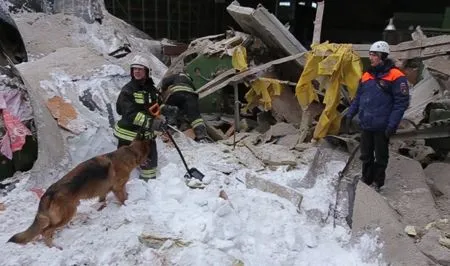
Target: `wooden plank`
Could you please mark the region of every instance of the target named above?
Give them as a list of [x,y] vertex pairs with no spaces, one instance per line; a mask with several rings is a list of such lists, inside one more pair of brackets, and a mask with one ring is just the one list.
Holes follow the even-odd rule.
[[437,55],[444,54],[448,53],[450,50],[450,43],[449,43],[438,46],[427,47],[423,50],[422,55],[422,57],[426,57],[433,56]]
[[306,60],[304,56],[306,52],[301,53],[297,54],[278,59],[249,69],[231,77],[228,79],[214,86],[204,88],[202,87],[203,91],[199,92],[199,98],[205,97],[219,90],[232,83],[241,81],[246,77],[257,73],[267,69],[274,65],[280,64],[294,60],[301,59],[303,66]]
[[[430,57],[450,52],[450,35],[441,35],[427,38],[403,42],[396,45],[391,45],[391,56],[395,58],[402,59],[420,58],[425,57]],[[358,52],[361,57],[368,57],[368,53],[371,45],[365,44],[354,44],[353,49]]]
[[199,89],[198,88],[197,93],[200,93],[217,84],[225,78],[236,73],[236,70],[234,69],[230,69],[222,73],[218,76],[204,85]]
[[321,33],[323,16],[325,4],[325,1],[321,1],[317,3],[316,17],[314,23],[313,41],[313,44],[319,44],[321,40]]

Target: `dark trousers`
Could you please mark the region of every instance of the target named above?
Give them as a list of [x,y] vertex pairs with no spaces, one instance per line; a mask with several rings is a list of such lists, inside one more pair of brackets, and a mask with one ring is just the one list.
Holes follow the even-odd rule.
[[386,175],[385,172],[388,164],[389,156],[389,139],[385,136],[384,132],[363,131],[361,135],[360,149],[361,153],[360,158],[362,162],[362,181],[368,185],[375,183],[376,186],[381,187],[384,185]]
[[[156,141],[152,140],[149,145],[150,145],[150,152],[146,161],[144,165],[141,165],[141,178],[145,179],[149,179],[157,177],[156,176],[156,170],[158,163],[158,158]],[[119,139],[118,146],[118,148],[122,146],[129,145],[131,142],[127,140]]]
[[187,118],[192,127],[194,127],[198,124],[203,124],[203,120],[201,118],[199,103],[198,95],[196,94],[184,91],[179,91],[172,93],[169,97],[166,102],[167,105],[177,106],[180,110],[179,114],[186,115]]

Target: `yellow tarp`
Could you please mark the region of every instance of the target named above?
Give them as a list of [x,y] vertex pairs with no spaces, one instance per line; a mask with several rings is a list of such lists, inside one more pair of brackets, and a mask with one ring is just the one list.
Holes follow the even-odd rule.
[[251,82],[250,86],[250,90],[246,93],[245,98],[248,103],[244,110],[247,110],[252,107],[258,105],[262,105],[264,108],[264,110],[271,110],[272,106],[272,97],[280,95],[282,90],[282,86],[279,81],[279,80],[267,78],[259,78]]
[[242,71],[247,69],[248,68],[247,59],[247,55],[246,48],[242,46],[239,46],[235,48],[232,55],[232,64],[233,68],[239,71]]
[[307,61],[296,87],[296,96],[301,107],[305,109],[314,101],[318,101],[318,96],[314,90],[312,81],[320,77],[325,78],[321,84],[323,88],[326,83],[326,90],[323,102],[326,105],[320,117],[313,136],[316,140],[324,137],[328,134],[337,134],[339,130],[341,120],[341,116],[337,110],[338,105],[341,97],[340,92],[340,84],[347,86],[351,99],[355,96],[359,81],[362,74],[362,64],[359,56],[352,48],[352,44],[334,44],[326,42],[325,43],[313,45],[312,50],[307,53]]

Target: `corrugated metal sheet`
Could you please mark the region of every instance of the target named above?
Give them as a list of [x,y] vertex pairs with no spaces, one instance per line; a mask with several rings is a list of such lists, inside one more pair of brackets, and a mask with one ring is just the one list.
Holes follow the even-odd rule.
[[425,68],[422,74],[424,78],[410,90],[411,99],[410,103],[410,107],[405,111],[404,117],[412,121],[417,124],[423,119],[423,112],[426,106],[430,103],[438,100],[442,98],[442,94],[441,87],[434,77],[430,74],[428,70]]
[[[281,51],[286,55],[292,55],[307,51],[306,49],[289,31],[278,19],[265,8],[260,5],[255,9],[247,7],[242,7],[236,0],[227,7],[228,12],[244,31],[259,38],[269,47],[276,50]],[[303,65],[301,60],[295,60],[299,65]]]

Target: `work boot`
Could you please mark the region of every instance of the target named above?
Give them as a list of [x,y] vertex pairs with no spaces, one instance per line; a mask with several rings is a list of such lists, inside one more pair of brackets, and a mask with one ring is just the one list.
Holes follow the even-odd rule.
[[141,164],[139,168],[140,168],[140,174],[139,179],[141,179],[145,181],[147,181],[150,179],[155,179],[156,177],[157,168],[153,167],[150,166],[150,161],[148,158],[145,163]]
[[370,186],[373,183],[374,179],[373,162],[363,162],[362,169],[362,178],[361,178],[364,183]]
[[195,136],[195,141],[202,143],[211,143],[214,141],[208,136],[206,127],[204,124],[200,124],[194,128],[193,129]]
[[379,185],[375,182],[373,183],[369,186],[375,190],[375,191],[379,193],[381,192],[381,187],[383,187]]
[[375,183],[380,187],[382,187],[384,185],[386,176],[385,170],[386,172],[386,166],[385,166],[375,163],[374,168],[374,183]]

